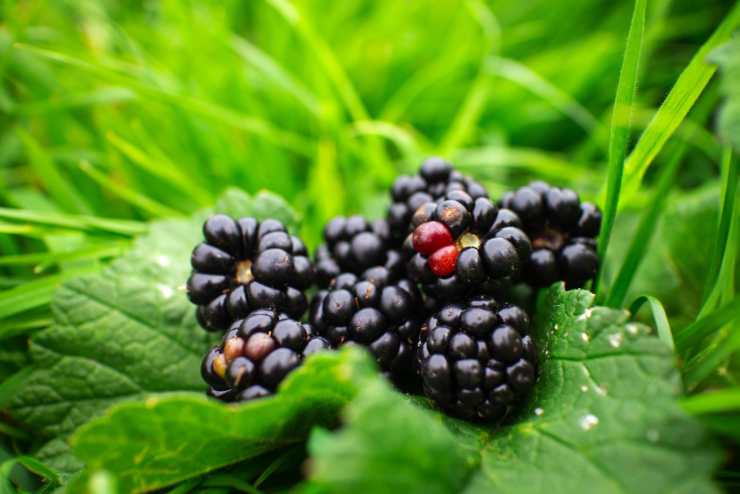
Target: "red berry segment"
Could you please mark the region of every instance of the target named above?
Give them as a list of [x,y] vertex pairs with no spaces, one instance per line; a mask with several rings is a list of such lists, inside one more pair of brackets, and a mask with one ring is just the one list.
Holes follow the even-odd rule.
[[414,231],[412,240],[414,250],[428,257],[442,248],[453,244],[453,237],[448,227],[443,223],[436,221],[429,221],[418,226]]
[[428,262],[430,270],[438,277],[446,277],[452,275],[455,271],[456,264],[459,252],[455,245],[449,245],[438,250],[429,257]]

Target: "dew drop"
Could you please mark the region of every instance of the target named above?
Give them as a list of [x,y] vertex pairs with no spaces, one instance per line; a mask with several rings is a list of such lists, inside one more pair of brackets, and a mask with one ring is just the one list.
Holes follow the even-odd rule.
[[536,416],[541,416],[544,414],[544,410],[542,408],[538,407],[534,409],[534,412]]
[[588,308],[575,320],[579,321],[583,321],[588,319],[592,316],[593,310],[592,308]]
[[555,323],[557,324],[554,324],[553,328],[555,331],[559,330],[559,324]]
[[607,395],[607,391],[605,387],[601,386],[594,386],[594,390],[598,396],[605,396]]
[[625,327],[625,329],[630,335],[635,336],[639,333],[639,327],[637,324],[633,323],[628,323]]
[[590,337],[587,333],[583,332],[581,332],[580,335],[582,341],[586,343],[587,343],[590,341]]
[[584,384],[585,385],[581,385],[580,389],[582,393],[583,391],[584,393],[588,391],[588,386]]
[[170,287],[166,285],[160,284],[158,284],[157,287],[163,298],[168,299],[172,297],[174,293],[174,290]]
[[162,255],[160,255],[156,257],[156,263],[163,267],[168,267],[171,265],[171,261],[169,257]]
[[616,333],[612,334],[608,337],[609,343],[612,347],[616,348],[620,347],[623,341],[623,334],[621,333]]
[[579,420],[579,424],[582,430],[588,431],[592,429],[598,425],[599,421],[598,417],[592,414],[586,414]]

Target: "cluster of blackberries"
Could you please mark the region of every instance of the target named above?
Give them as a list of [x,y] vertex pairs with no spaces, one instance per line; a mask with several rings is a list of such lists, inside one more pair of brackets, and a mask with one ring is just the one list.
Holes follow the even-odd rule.
[[511,293],[519,283],[537,289],[561,280],[569,287],[581,287],[593,278],[599,266],[595,240],[600,228],[601,214],[595,205],[581,202],[575,192],[536,181],[493,202],[480,184],[462,174],[441,158],[426,159],[416,175],[398,177],[391,189],[391,202],[386,219],[371,221],[359,216],[333,218],[324,228],[323,241],[311,260],[303,243],[276,220],[235,219],[219,214],[207,219],[203,229],[205,241],[194,249],[187,295],[197,307],[197,319],[206,330],[226,332],[221,343],[206,354],[201,371],[210,395],[225,401],[244,401],[274,394],[282,380],[310,354],[351,344],[368,348],[384,375],[405,391],[422,391],[442,408],[459,417],[474,420],[497,421],[507,416],[528,394],[536,382],[538,357],[526,312],[512,303]]

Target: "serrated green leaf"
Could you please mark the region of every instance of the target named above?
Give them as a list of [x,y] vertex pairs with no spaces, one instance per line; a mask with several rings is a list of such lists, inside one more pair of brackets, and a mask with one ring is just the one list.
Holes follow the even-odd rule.
[[312,481],[319,486],[333,492],[423,492],[429,494],[459,492],[476,462],[475,451],[467,441],[458,441],[455,435],[431,411],[422,409],[391,390],[385,382],[377,381],[366,387],[349,408],[345,418],[351,426],[334,435],[324,430],[317,430],[312,434],[308,449],[314,458],[312,465]]
[[[498,431],[447,420],[455,440],[439,430],[441,417],[410,407],[401,396],[376,393],[375,400],[385,402],[383,407],[369,414],[362,398],[350,405],[347,428],[332,436],[319,436],[312,446],[315,466],[313,480],[327,492],[387,492],[403,485],[403,492],[427,492],[430,486],[444,485],[447,491],[472,493],[529,493],[716,492],[710,476],[720,457],[702,427],[679,408],[680,381],[671,351],[644,326],[629,322],[627,312],[592,306],[593,294],[580,290],[566,292],[559,286],[550,290],[540,306],[537,336],[541,346],[541,371],[535,392],[526,409],[512,426]],[[390,438],[368,433],[382,429],[392,432]],[[466,457],[461,448],[468,448],[475,453]],[[452,477],[447,467],[458,469]]]
[[352,398],[362,383],[377,377],[371,359],[358,349],[348,349],[340,353],[325,353],[313,357],[287,379],[275,397],[239,405],[226,405],[199,394],[177,394],[119,405],[100,418],[82,427],[71,439],[75,454],[86,462],[89,471],[106,470],[117,476],[121,492],[142,492],[173,484],[264,453],[303,441],[314,424],[327,426],[335,424],[339,409]]
[[[9,402],[12,416],[47,439],[64,438],[75,429],[119,401],[175,391],[204,391],[205,387],[199,374],[200,360],[215,338],[197,327],[192,306],[187,299],[183,288],[190,271],[190,250],[201,238],[201,224],[207,213],[203,212],[191,218],[152,223],[148,234],[136,240],[130,252],[115,261],[99,274],[66,282],[56,292],[52,304],[54,324],[31,339],[32,370],[20,392]],[[215,210],[238,216],[276,217],[289,223],[295,220],[287,205],[279,197],[265,193],[253,197],[232,188],[216,206]],[[57,446],[51,446],[59,454],[58,463],[74,467],[76,462]]]

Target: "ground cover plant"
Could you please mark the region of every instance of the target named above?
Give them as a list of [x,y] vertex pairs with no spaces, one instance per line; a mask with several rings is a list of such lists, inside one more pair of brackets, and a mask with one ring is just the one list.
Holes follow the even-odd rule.
[[724,1],[535,2],[460,0],[396,2],[307,0],[114,2],[17,0],[2,3],[0,34],[0,492],[485,492],[730,492],[738,488],[740,427],[737,166],[740,143],[740,4]]

